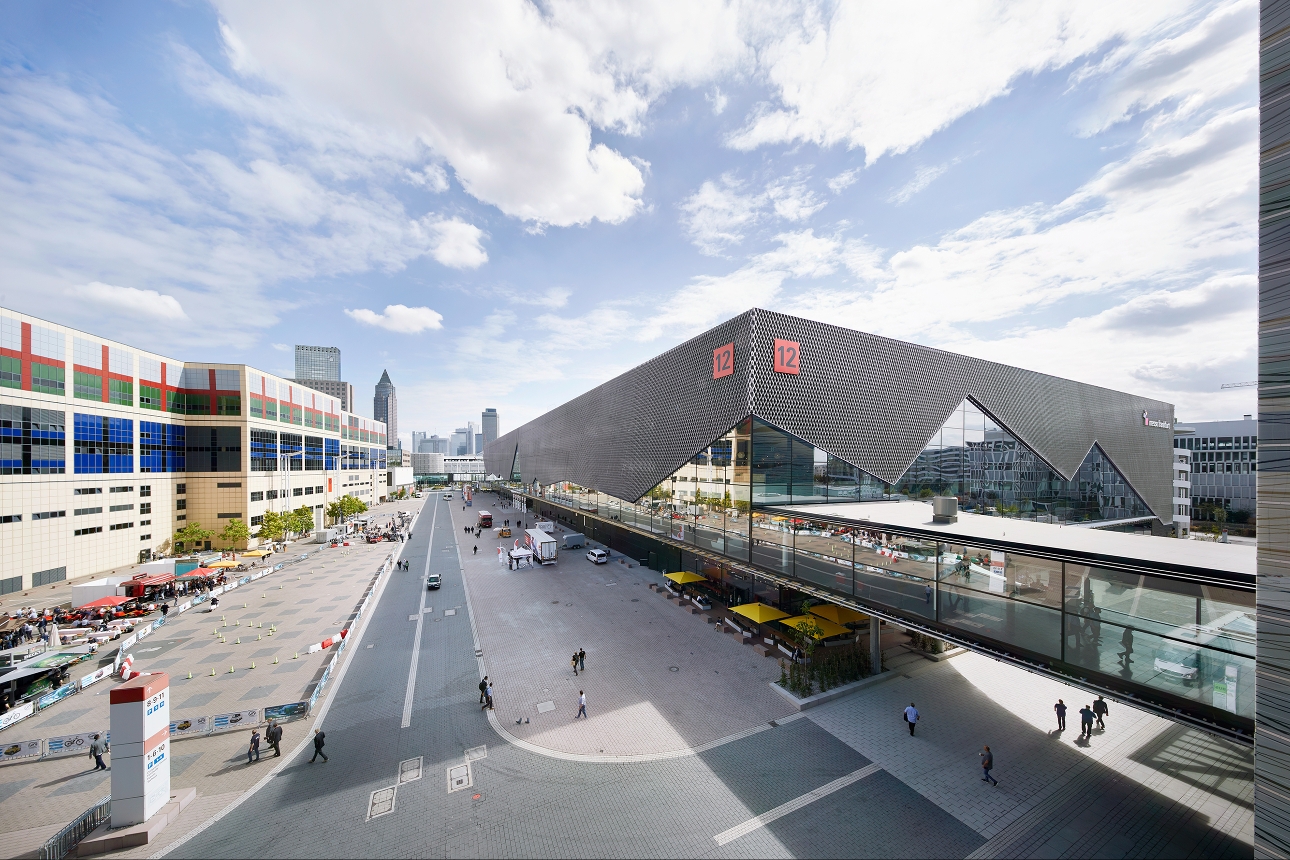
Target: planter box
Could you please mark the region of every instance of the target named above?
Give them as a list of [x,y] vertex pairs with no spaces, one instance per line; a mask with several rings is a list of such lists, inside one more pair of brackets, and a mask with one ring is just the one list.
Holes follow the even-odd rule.
[[883,673],[853,682],[804,698],[799,698],[792,693],[775,682],[770,683],[771,688],[781,695],[796,707],[798,711],[803,711],[885,681],[901,675],[897,672],[885,671]]

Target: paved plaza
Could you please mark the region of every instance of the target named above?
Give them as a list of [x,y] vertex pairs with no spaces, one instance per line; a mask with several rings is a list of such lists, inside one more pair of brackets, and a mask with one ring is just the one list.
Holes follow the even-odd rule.
[[[660,575],[623,562],[593,567],[579,550],[562,551],[558,565],[512,572],[496,561],[496,538],[464,534],[482,506],[501,519],[531,519],[480,497],[470,510],[436,496],[426,501],[411,541],[399,548],[412,570],[389,573],[343,658],[341,674],[311,720],[288,724],[283,758],[247,767],[241,734],[180,742],[175,749],[175,786],[196,785],[199,799],[157,843],[128,856],[989,857],[1251,857],[1251,751],[1112,701],[1106,728],[1082,741],[1075,712],[1091,696],[976,654],[963,653],[943,661],[890,659],[897,668],[863,690],[801,713],[770,687],[779,666],[648,589]],[[57,805],[66,820],[106,791],[106,783],[81,789],[85,765],[68,763],[12,765],[0,773],[0,811],[5,821]],[[274,610],[301,607],[279,628],[327,613],[308,613],[314,605],[343,609],[364,589],[380,558],[330,557]],[[202,647],[171,646],[152,655],[159,662],[228,652],[167,624],[166,641],[200,642]],[[316,723],[326,730],[329,761],[310,763],[306,738]],[[998,788],[981,782],[978,752],[987,742],[995,752]],[[477,682],[484,671],[496,680],[496,711],[479,709]],[[238,681],[207,677],[191,695],[223,695]],[[211,699],[212,710],[283,679],[270,673],[232,698]],[[1066,732],[1058,734],[1051,706],[1060,697],[1073,707]],[[924,717],[911,738],[899,713],[912,699]],[[575,678],[567,661],[577,647],[587,651],[587,670]],[[577,689],[587,690],[589,719],[574,721]],[[425,591],[425,573],[443,576],[441,590]],[[177,713],[189,690],[177,683]]]
[[[172,714],[177,718],[229,713],[298,701],[307,697],[331,656],[331,650],[308,654],[308,646],[340,633],[384,559],[404,545],[383,543],[334,549],[299,541],[272,559],[276,562],[309,553],[309,558],[221,596],[219,608],[211,612],[205,603],[183,614],[169,616],[166,623],[132,650],[139,672],[164,671],[170,675]],[[14,857],[37,847],[110,790],[110,773],[91,771],[93,762],[81,754],[62,758],[7,766],[0,770],[0,836]],[[246,767],[247,731],[180,739],[173,746],[172,787],[198,787],[198,807],[185,813],[186,821],[201,816],[205,808],[229,802],[260,778],[265,766]],[[109,678],[1,732],[0,742],[60,736],[108,729],[108,693],[116,681]],[[416,510],[420,502],[383,504],[373,514],[386,518],[398,510]],[[285,724],[284,744],[290,746],[303,737],[304,721]],[[73,675],[89,673],[100,660],[94,659],[73,669]],[[116,642],[95,655],[110,665]]]

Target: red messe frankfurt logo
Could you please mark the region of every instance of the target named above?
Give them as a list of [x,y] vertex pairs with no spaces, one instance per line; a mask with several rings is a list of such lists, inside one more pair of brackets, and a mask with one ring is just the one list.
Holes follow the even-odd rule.
[[1167,429],[1171,429],[1171,424],[1166,421],[1151,419],[1147,410],[1142,411],[1142,417],[1143,425],[1149,427],[1154,427]]

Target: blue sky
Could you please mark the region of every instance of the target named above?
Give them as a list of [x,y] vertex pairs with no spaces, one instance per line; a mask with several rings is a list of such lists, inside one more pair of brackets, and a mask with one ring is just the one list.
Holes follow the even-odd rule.
[[1253,389],[1220,392],[1220,384],[1254,379],[1258,5],[1252,2],[946,4],[936,14],[900,4],[694,3],[657,9],[643,3],[239,4],[10,3],[0,34],[0,304],[188,360],[243,361],[290,375],[292,343],[338,345],[363,413],[383,368],[399,386],[400,430],[446,433],[496,406],[505,431],[749,306],[761,306],[1172,401],[1185,421],[1253,413]]

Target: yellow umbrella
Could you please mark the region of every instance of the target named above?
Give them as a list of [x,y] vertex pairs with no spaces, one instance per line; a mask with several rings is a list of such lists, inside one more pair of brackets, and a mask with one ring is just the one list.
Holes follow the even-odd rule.
[[734,607],[732,611],[759,624],[788,617],[787,613],[766,605],[758,603],[752,603]]
[[780,619],[780,623],[796,628],[800,630],[812,622],[819,629],[813,634],[816,640],[842,634],[851,633],[848,629],[821,617],[810,615],[801,615],[787,618]]
[[837,624],[845,624],[865,620],[867,616],[857,611],[832,604],[813,605],[810,609],[810,613]]
[[245,557],[261,557],[265,556],[269,554],[266,550],[252,550],[241,554]]
[[685,584],[695,582],[704,581],[706,577],[689,572],[676,572],[665,574],[665,578],[680,584]]
[[238,566],[238,562],[225,560],[212,563],[206,566],[210,568],[234,568]]

